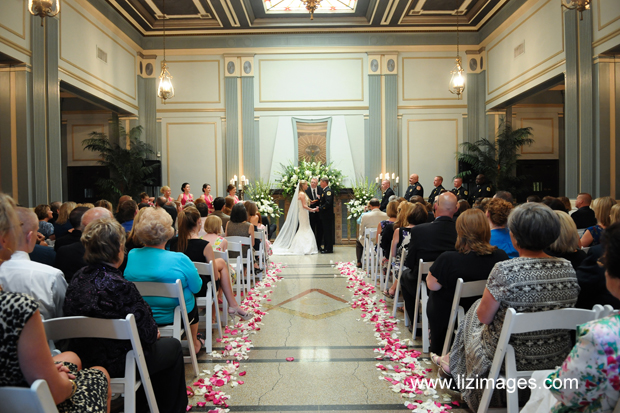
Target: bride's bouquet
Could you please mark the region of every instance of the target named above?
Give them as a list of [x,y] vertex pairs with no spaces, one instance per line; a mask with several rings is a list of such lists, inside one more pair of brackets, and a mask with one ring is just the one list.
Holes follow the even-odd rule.
[[363,180],[358,180],[353,187],[353,199],[345,204],[348,208],[348,215],[347,219],[351,220],[359,218],[364,211],[365,213],[365,208],[370,200],[374,197],[378,190],[378,186],[374,183],[368,181],[368,177]]
[[269,182],[264,182],[260,179],[249,184],[248,184],[246,192],[251,200],[255,202],[261,215],[266,215],[272,218],[278,218],[282,213],[281,209],[271,196],[272,184]]
[[281,176],[280,185],[283,191],[284,197],[292,197],[300,180],[306,180],[309,186],[311,178],[316,178],[320,181],[320,177],[327,176],[329,180],[329,185],[334,195],[338,196],[343,186],[344,176],[340,170],[333,168],[332,163],[325,165],[319,162],[315,162],[300,160],[298,166],[293,165],[292,163],[287,166],[282,165],[283,169]]

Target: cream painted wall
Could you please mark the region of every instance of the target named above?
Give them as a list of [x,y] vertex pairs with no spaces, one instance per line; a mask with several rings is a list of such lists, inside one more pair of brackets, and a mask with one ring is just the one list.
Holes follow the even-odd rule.
[[[532,0],[530,8],[521,16],[509,25],[500,29],[491,36],[491,40],[486,44],[487,62],[487,108],[492,107],[560,73],[565,70],[565,63],[563,19],[563,11],[556,0]],[[523,43],[524,53],[515,56],[515,49]]]
[[[456,65],[455,58],[456,52],[410,52],[399,54],[399,60],[400,64],[398,76],[399,82],[399,106],[440,105],[465,105],[467,100],[467,87],[460,101],[456,95],[449,92],[448,86],[450,79],[450,73]],[[464,52],[460,54],[464,59]]]
[[519,107],[514,109],[513,115],[514,125],[519,128],[526,127],[532,127],[533,138],[535,141],[532,145],[522,148],[520,159],[559,159],[559,122],[563,122],[565,118],[558,116],[562,111],[561,107]]
[[[30,31],[31,17],[27,10],[27,1],[21,0],[2,0],[0,8],[0,52],[6,54],[24,62],[30,63],[31,52]],[[36,21],[40,23],[38,18]]]
[[[136,51],[118,35],[109,31],[75,0],[63,0],[62,5],[62,11],[60,15],[60,47],[59,74],[61,79],[115,104],[133,113],[137,113],[138,108],[137,104]],[[97,48],[101,49],[107,53],[107,63],[97,57]]]
[[620,45],[620,1],[616,0],[593,0],[592,5],[593,27],[593,40],[594,54],[596,55],[604,52],[615,46]]
[[99,132],[108,135],[109,131],[110,114],[74,114],[62,116],[67,122],[67,152],[68,166],[97,166],[98,155],[95,152],[84,150],[82,145],[83,140],[89,138],[89,134],[93,132]]

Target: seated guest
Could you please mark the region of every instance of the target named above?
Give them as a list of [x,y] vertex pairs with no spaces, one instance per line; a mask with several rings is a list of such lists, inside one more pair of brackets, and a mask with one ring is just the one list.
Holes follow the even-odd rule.
[[[105,369],[99,367],[82,371],[80,358],[74,353],[62,353],[52,358],[46,338],[38,304],[35,300],[24,294],[5,291],[0,286],[0,318],[2,325],[0,336],[0,362],[3,367],[0,371],[0,382],[2,386],[28,387],[40,378],[46,381],[55,404],[59,412],[93,412],[100,413],[109,412],[110,401],[109,378]],[[18,229],[20,225],[20,219],[15,211],[15,204],[12,198],[0,192],[0,269],[9,262],[13,251],[17,250],[22,234]],[[32,228],[33,235],[38,227],[38,220],[36,216],[28,225]]]
[[[223,214],[230,216],[232,211],[233,206],[236,204],[235,199],[232,197],[228,196],[224,198],[225,200],[225,204],[223,208],[222,209]],[[217,213],[217,208],[216,211]]]
[[411,197],[410,202],[414,203],[419,203],[427,209],[428,216],[426,222],[432,222],[434,219],[434,213],[432,212],[433,206],[428,203],[424,200],[424,198],[418,195],[415,195]]
[[465,211],[471,208],[471,207],[468,201],[464,199],[462,199],[458,201],[458,209],[453,218],[456,221],[461,214]]
[[53,248],[51,248],[48,246],[44,246],[39,244],[35,244],[33,251],[29,253],[29,257],[31,261],[51,266],[55,266],[56,260],[56,253]]
[[[69,284],[73,276],[77,271],[86,265],[84,258],[85,249],[82,243],[75,243],[62,247],[57,251],[56,258],[55,267],[62,271]],[[108,218],[112,217],[112,213],[108,209],[98,207],[87,210],[82,217],[81,226],[84,227],[93,221],[104,218]]]
[[[260,214],[257,206],[255,202],[251,201],[245,201],[243,203],[246,209],[248,217],[247,221],[254,226],[254,231],[258,231],[262,225]],[[260,248],[261,240],[254,238],[254,249],[258,251]]]
[[608,196],[595,199],[593,203],[593,208],[595,216],[597,220],[597,224],[588,228],[583,234],[581,238],[581,243],[582,247],[586,247],[598,245],[600,242],[600,237],[605,228],[610,224],[610,215],[612,206],[618,203],[613,198]]
[[142,204],[146,204],[148,206],[154,206],[153,202],[155,199],[154,197],[150,197],[147,192],[142,192],[139,196],[141,205]]
[[387,220],[388,216],[387,214],[379,209],[381,204],[378,199],[374,198],[369,201],[369,212],[362,216],[358,231],[358,238],[356,241],[356,247],[357,267],[362,268],[362,257],[364,250],[364,241],[366,229],[377,228],[381,222]]
[[[488,376],[507,309],[515,308],[522,312],[535,312],[574,307],[580,289],[571,263],[561,258],[550,257],[543,252],[560,234],[560,224],[556,214],[546,205],[535,203],[526,203],[515,208],[510,215],[508,225],[515,246],[519,253],[519,257],[511,260],[498,262],[490,273],[482,299],[472,305],[459,327],[450,353],[443,357],[433,357],[433,361],[440,366],[442,372],[459,378],[462,383],[467,383],[469,378],[484,378]],[[555,368],[567,356],[571,346],[569,331],[560,330],[543,330],[534,332],[512,335],[509,343],[513,346],[518,370],[535,370]],[[466,386],[460,385],[461,395],[473,411],[478,410],[484,387]],[[531,346],[532,341],[545,344]],[[493,396],[500,396],[497,391]]]
[[569,214],[572,210],[572,205],[569,198],[564,196],[560,196],[560,197],[556,198],[563,203],[565,211]]
[[136,202],[132,200],[127,200],[120,205],[118,213],[117,218],[127,233],[132,230],[133,224],[135,216],[139,210]]
[[612,207],[610,211],[610,225],[615,223],[620,222],[620,204],[616,203]]
[[[127,201],[132,200],[132,197],[128,195],[122,195],[119,199],[119,200],[116,207],[115,214],[116,215],[117,215],[119,212],[120,208],[123,203]],[[117,220],[118,220],[118,217],[116,216]]]
[[533,202],[535,203],[539,203],[541,202],[541,198],[539,196],[535,195],[531,195],[527,197],[526,202],[529,203]]
[[577,308],[590,309],[596,304],[605,305],[610,305],[616,309],[620,309],[620,300],[611,294],[606,285],[605,270],[599,263],[603,255],[603,246],[600,244],[594,247],[590,247],[586,257],[576,271],[578,281],[580,288],[580,292],[576,306]]
[[[241,202],[234,206],[231,213],[230,220],[226,226],[225,231],[225,237],[233,236],[246,237],[251,237],[251,245],[255,244],[254,234],[255,230],[253,225],[248,222],[248,215],[244,204]],[[242,249],[243,257],[246,257],[249,246],[244,245]],[[230,258],[236,258],[238,254],[230,252]]]
[[[82,241],[85,248],[84,258],[88,265],[77,272],[68,288],[64,306],[65,316],[81,316],[110,319],[123,319],[129,314],[134,314],[137,328],[158,407],[163,412],[185,412],[188,400],[185,385],[185,372],[181,343],[173,338],[160,338],[158,329],[149,306],[142,297],[134,284],[126,280],[118,268],[124,260],[125,231],[117,221],[111,218],[105,218],[90,223],[84,230]],[[107,369],[111,377],[124,377],[126,353],[132,349],[130,341],[93,338],[71,340],[67,347],[79,354],[85,367],[96,364]],[[137,411],[148,411],[148,404],[142,386],[137,391]]]
[[62,206],[62,202],[58,201],[55,201],[49,204],[49,205],[53,215],[52,219],[48,222],[55,224],[57,219],[58,219],[61,206]]
[[[191,335],[196,353],[200,351],[204,345],[204,336],[198,332],[199,316],[194,294],[199,292],[202,286],[202,281],[192,261],[184,254],[165,250],[165,246],[175,233],[170,215],[161,209],[155,209],[145,208],[142,216],[135,229],[135,234],[146,247],[133,249],[128,255],[127,264],[124,275],[127,280],[135,282],[150,282],[175,283],[177,279],[181,280],[183,287],[183,292],[190,323]],[[158,325],[172,324],[174,320],[174,310],[178,304],[178,300],[169,298],[157,297],[145,297],[146,302],[150,305],[153,312],[154,318]]]
[[11,258],[0,267],[0,283],[6,291],[23,293],[29,295],[38,303],[40,312],[44,319],[49,319],[62,316],[62,310],[67,284],[62,272],[51,266],[31,261],[28,255],[34,248],[36,241],[36,235],[39,225],[36,215],[29,209],[18,207],[16,211],[21,223],[21,236],[18,240],[17,247]]
[[572,265],[575,270],[580,266],[582,262],[586,257],[586,253],[580,248],[579,241],[579,235],[575,223],[567,213],[560,211],[554,211],[560,220],[561,228],[560,236],[545,251],[546,254],[556,257],[563,258],[571,262]]
[[244,310],[239,307],[235,298],[232,288],[232,283],[225,260],[221,258],[215,259],[213,249],[209,244],[209,241],[202,239],[198,236],[200,220],[200,215],[196,208],[190,207],[184,210],[179,216],[179,231],[178,238],[172,243],[171,250],[183,253],[189,257],[192,262],[213,263],[214,280],[207,276],[200,276],[202,280],[202,287],[198,293],[195,293],[195,297],[205,297],[207,293],[207,284],[213,280],[212,287],[219,290],[221,288],[229,304],[228,313],[232,316],[236,316],[246,321],[253,317],[253,313]]
[[219,217],[222,222],[222,232],[220,233],[224,233],[223,228],[225,228],[227,224],[230,219],[229,215],[224,213],[222,210],[225,206],[226,202],[225,198],[221,197],[216,197],[213,202],[214,212],[209,214],[211,214]]
[[393,224],[396,222],[397,218],[399,204],[398,201],[390,201],[386,208],[386,214],[388,219],[382,221],[378,224],[377,229],[377,238],[376,242],[378,242],[379,236],[381,236],[381,242],[380,246],[383,250],[384,261],[388,262],[387,261],[387,257],[389,256],[394,230]]
[[453,218],[457,210],[457,197],[451,192],[446,192],[439,195],[436,200],[435,220],[431,223],[418,225],[411,229],[411,240],[409,244],[405,265],[409,269],[403,271],[401,283],[402,292],[409,318],[413,320],[418,280],[419,259],[423,259],[426,263],[433,261],[445,251],[454,251],[457,235]]
[[52,212],[48,205],[42,204],[35,207],[34,212],[36,214],[39,221],[39,227],[38,232],[42,234],[46,239],[55,240],[54,227],[49,221],[52,217]]
[[[222,223],[218,216],[212,214],[206,218],[203,229],[207,233],[202,239],[206,240],[214,251],[226,252],[228,248],[228,242],[224,237],[220,236],[221,232]],[[229,263],[228,269],[232,285],[236,284],[236,273],[233,267]]]
[[203,202],[198,202],[195,204],[195,208],[197,209],[200,214],[199,233],[199,238],[203,239],[203,238],[206,234],[205,230],[204,229],[204,224],[209,214],[208,206],[207,205],[202,198],[197,199]]
[[[456,221],[457,240],[455,246],[457,251],[448,251],[441,254],[431,267],[426,279],[427,286],[430,291],[426,311],[429,321],[430,333],[430,353],[441,354],[446,336],[457,281],[460,277],[465,282],[486,280],[496,263],[510,259],[505,252],[490,244],[491,233],[488,221],[483,211],[472,209],[462,213]],[[467,312],[476,299],[473,297],[460,299],[460,305]]]
[[86,207],[76,207],[71,211],[69,219],[70,224],[72,228],[72,231],[63,236],[59,237],[57,233],[57,238],[54,246],[54,250],[57,251],[61,247],[75,243],[79,243],[82,232],[81,220],[84,213],[90,209]]
[[57,218],[53,224],[54,228],[54,233],[57,240],[66,235],[73,227],[69,219],[71,211],[76,207],[76,202],[66,202],[61,205],[59,209]]
[[171,217],[173,221],[172,226],[174,226],[178,215],[178,212],[174,204],[170,204],[164,197],[158,197],[156,201],[156,208],[160,208],[166,211]]
[[510,203],[514,205],[514,201],[513,197],[511,193],[507,191],[497,191],[493,198],[498,198],[503,199]]
[[506,226],[509,215],[513,208],[512,204],[500,198],[493,198],[488,203],[486,209],[486,216],[489,222],[491,230],[491,235],[490,244],[499,248],[505,252],[510,258],[514,258],[518,257],[518,252],[514,247],[510,236],[510,232]]
[[575,205],[577,209],[571,216],[575,223],[578,229],[582,229],[594,226],[598,223],[594,211],[590,207],[592,200],[591,194],[585,193],[579,193],[576,199]]
[[[400,267],[400,262],[402,254],[406,254],[411,238],[411,231],[416,225],[425,224],[428,215],[426,208],[420,203],[413,204],[408,202],[404,202],[399,205],[400,209],[397,220],[394,224],[394,233],[392,238],[391,249],[392,254],[391,258],[393,262],[392,267],[395,271],[399,271]],[[387,292],[382,293],[389,298],[393,298],[396,290],[396,283],[394,283]]]
[[545,196],[542,201],[542,203],[548,206],[553,210],[561,211],[569,213],[568,212],[564,204],[560,199],[553,197],[549,196]]
[[111,212],[113,212],[113,208],[112,203],[107,200],[103,199],[100,200],[95,202],[94,206],[97,207],[101,207],[107,209]]

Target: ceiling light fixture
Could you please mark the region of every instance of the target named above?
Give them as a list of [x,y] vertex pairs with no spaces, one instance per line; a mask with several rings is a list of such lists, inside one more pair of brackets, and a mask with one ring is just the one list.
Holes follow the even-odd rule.
[[311,16],[311,20],[313,20],[313,15],[314,13],[319,7],[322,0],[301,0],[304,5],[305,5],[306,9],[310,12]]
[[157,96],[164,100],[164,104],[167,99],[174,97],[174,88],[171,81],[172,77],[169,72],[166,62],[166,46],[165,41],[166,37],[165,28],[165,22],[166,18],[165,9],[165,0],[164,0],[162,9],[163,17],[163,60],[161,66],[161,73],[159,77],[159,83]]
[[457,18],[456,32],[457,34],[457,40],[456,44],[457,48],[456,64],[455,68],[451,72],[451,78],[449,86],[449,90],[452,94],[456,94],[459,101],[462,97],[462,94],[465,88],[465,81],[464,70],[462,65],[462,61],[459,52],[459,16],[458,3],[456,12]]
[[43,25],[43,19],[46,17],[54,17],[59,13],[60,9],[60,0],[28,0],[28,10],[32,15],[41,17],[41,25]]
[[583,11],[591,9],[590,8],[590,0],[561,0],[561,3],[564,8],[571,10],[577,10],[580,14],[580,20],[584,20],[582,15]]

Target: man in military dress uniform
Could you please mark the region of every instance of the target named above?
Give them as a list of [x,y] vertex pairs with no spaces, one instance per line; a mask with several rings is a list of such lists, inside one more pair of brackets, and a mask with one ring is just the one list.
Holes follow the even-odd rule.
[[486,178],[484,174],[478,174],[475,181],[477,186],[470,200],[472,204],[478,199],[485,198],[489,198],[493,197],[494,192],[490,183],[487,183]]
[[319,211],[321,220],[323,227],[323,240],[324,248],[320,253],[333,253],[333,246],[335,238],[334,229],[335,218],[334,213],[334,200],[333,193],[329,185],[329,181],[327,177],[321,177],[320,185],[323,190],[323,196],[320,197],[320,202]]
[[381,188],[383,195],[382,200],[380,206],[380,210],[384,212],[386,211],[387,204],[389,203],[389,199],[392,195],[396,195],[390,186],[390,181],[386,179],[382,181],[382,185]]
[[451,192],[456,195],[458,200],[463,199],[467,200],[469,195],[468,191],[462,186],[463,181],[462,178],[455,178],[454,181],[454,188],[449,192]]
[[428,199],[428,201],[432,206],[437,196],[441,194],[441,190],[442,191],[446,189],[442,186],[443,180],[444,179],[440,176],[436,176],[434,179],[433,183],[435,188],[433,190],[430,195]]
[[409,178],[409,186],[405,194],[404,198],[409,201],[413,196],[418,195],[423,197],[424,191],[422,186],[419,182],[419,178],[417,174],[412,174]]

